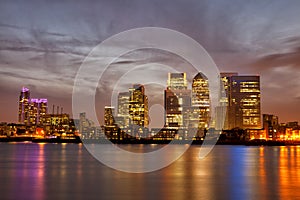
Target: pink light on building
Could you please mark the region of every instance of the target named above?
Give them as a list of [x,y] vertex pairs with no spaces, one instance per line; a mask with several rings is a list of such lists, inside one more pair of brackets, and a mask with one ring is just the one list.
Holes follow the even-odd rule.
[[49,101],[46,99],[42,99],[32,98],[31,101],[33,103],[46,103]]
[[30,90],[28,88],[24,87],[22,87],[22,92],[28,92]]

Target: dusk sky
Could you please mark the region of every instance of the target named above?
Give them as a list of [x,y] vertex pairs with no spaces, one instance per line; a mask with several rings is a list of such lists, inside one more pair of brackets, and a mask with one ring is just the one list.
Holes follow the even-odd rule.
[[[53,104],[64,107],[64,111],[72,113],[72,92],[75,75],[84,59],[93,48],[104,40],[115,34],[129,29],[141,27],[163,27],[179,31],[191,37],[197,41],[206,49],[222,72],[237,72],[242,75],[261,75],[262,113],[266,113],[278,115],[280,122],[295,121],[300,121],[300,1],[294,0],[244,1],[240,0],[157,0],[65,1],[4,1],[0,0],[0,89],[1,93],[0,104],[0,121],[17,122],[19,93],[23,85],[31,89],[31,96],[38,98],[48,98],[50,111]],[[178,66],[185,73],[185,65],[178,62]],[[124,65],[129,62],[119,62]]]

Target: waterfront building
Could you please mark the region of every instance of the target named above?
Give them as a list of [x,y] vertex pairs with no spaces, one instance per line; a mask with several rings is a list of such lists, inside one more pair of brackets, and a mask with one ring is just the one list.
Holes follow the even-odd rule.
[[281,137],[278,135],[277,135],[279,127],[278,118],[279,117],[271,114],[263,114],[263,128],[265,131],[266,139],[277,139],[277,136]]
[[23,124],[29,127],[29,131],[34,134],[36,126],[40,125],[41,123],[41,118],[45,115],[47,114],[48,107],[48,103],[47,99],[30,98],[30,91],[27,87],[23,87],[20,93],[19,100],[18,122]]
[[48,103],[47,99],[40,99],[32,98],[31,100],[30,98],[29,111],[29,125],[32,126],[36,126],[41,124],[41,118],[45,115],[47,114],[48,107]]
[[170,90],[186,90],[187,88],[187,82],[186,73],[168,73],[168,77],[167,88]]
[[117,115],[115,118],[116,123],[119,127],[123,129],[127,127],[129,127],[130,116],[129,115],[129,107],[130,93],[128,92],[122,92],[118,94],[118,104]]
[[114,117],[115,115],[114,111],[115,113],[115,108],[110,106],[105,106],[104,119],[104,125],[107,126],[115,126],[115,121]]
[[228,104],[226,117],[224,129],[228,129],[238,128],[247,129],[261,129],[261,115],[260,92],[260,76],[240,76],[235,73],[221,73],[221,78],[223,82],[226,95],[226,100],[222,100],[229,103]]
[[101,137],[101,130],[100,128],[95,126],[94,122],[86,117],[86,113],[84,112],[79,114],[79,118],[77,126],[79,131],[79,133],[82,139],[97,139]]
[[210,102],[209,89],[208,80],[206,76],[202,73],[200,72],[194,77],[192,85],[192,100],[191,105],[193,112],[194,113],[198,113],[196,116],[198,115],[198,123],[196,126],[199,130],[203,130],[208,128],[210,120]]
[[2,128],[3,132],[1,133],[7,136],[13,136],[28,135],[29,133],[26,128],[26,125],[23,124],[9,123],[8,124],[4,123]]
[[191,106],[191,91],[187,87],[186,73],[170,73],[169,72],[168,77],[167,87],[164,94],[165,117],[165,125],[166,127],[178,129],[179,128],[184,128],[184,126],[186,126],[184,119],[184,114]]
[[143,85],[139,84],[135,84],[132,88],[129,89],[129,117],[130,125],[136,125],[142,128],[143,127],[148,127],[149,122],[148,111],[148,98],[145,93],[145,88]]
[[298,122],[296,121],[292,121],[294,122],[287,122],[286,125],[288,128],[292,128],[295,129],[299,128]]
[[22,124],[28,125],[29,121],[29,117],[30,99],[30,92],[28,88],[24,87],[23,87],[20,93],[19,100],[19,104],[18,121],[20,123],[24,123]]
[[[126,138],[129,138],[130,133],[131,135],[131,129],[128,127],[130,126],[122,126],[122,128],[120,128],[120,126],[117,122],[118,117],[115,117],[115,108],[110,106],[105,106],[104,123],[104,131],[107,138],[107,139],[114,140],[122,140]],[[123,114],[122,117],[124,116]],[[122,121],[121,119],[120,121]]]
[[5,122],[1,122],[0,125],[0,136],[5,136],[9,135],[7,123]]
[[61,113],[63,114],[46,114],[42,116],[41,117],[40,122],[41,120],[41,127],[43,127],[44,132],[45,136],[73,136],[76,130],[76,128],[73,120],[71,118],[70,120],[69,114]]

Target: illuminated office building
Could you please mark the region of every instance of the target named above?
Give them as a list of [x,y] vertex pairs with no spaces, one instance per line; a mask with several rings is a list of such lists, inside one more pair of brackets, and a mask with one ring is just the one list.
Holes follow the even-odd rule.
[[115,116],[116,123],[120,128],[124,128],[129,126],[129,105],[130,93],[128,92],[122,92],[118,94],[118,113],[116,118]]
[[110,106],[105,106],[104,115],[104,131],[107,138],[108,139],[118,139],[120,138],[119,129],[116,123],[115,116],[115,108]]
[[146,95],[145,94],[145,89],[143,85],[139,84],[136,84],[132,86],[134,87],[129,89],[129,114],[130,124],[133,125],[137,125],[140,127],[148,127],[149,122],[148,115],[148,99]]
[[19,115],[18,119],[19,123],[22,123],[29,126],[35,126],[40,124],[41,122],[41,117],[47,114],[48,103],[47,99],[42,99],[30,98],[30,92],[28,88],[24,87],[23,87],[20,94],[19,101]]
[[19,103],[18,122],[27,125],[28,123],[29,118],[30,98],[30,92],[28,88],[24,87],[23,87],[20,93],[19,99]]
[[232,87],[231,86],[231,78],[229,77],[238,76],[238,73],[234,72],[231,73],[221,73],[221,79],[223,86],[223,87],[225,94],[219,94],[222,96],[221,101],[222,104],[226,106],[225,112],[226,112],[223,129],[228,130],[234,128],[233,120],[230,120],[230,116],[235,115],[235,113],[230,109],[231,91]]
[[65,114],[61,113],[63,114],[46,114],[41,116],[40,118],[40,122],[43,127],[45,134],[46,135],[51,136],[55,135],[56,136],[69,136],[74,135],[75,130],[76,128],[73,120],[71,118],[70,120],[69,114]]
[[278,116],[273,115],[269,114],[263,114],[263,129],[265,130],[266,138],[269,139],[276,139],[277,133],[279,129],[279,127]]
[[200,72],[194,77],[192,85],[192,106],[194,113],[198,113],[198,128],[200,129],[204,129],[208,128],[208,124],[210,120],[210,104],[209,89],[208,80],[206,76],[202,73]]
[[47,99],[36,99],[32,98],[34,99],[30,99],[29,114],[29,124],[33,126],[38,125],[41,123],[41,118],[45,115],[47,114],[48,104],[48,103]]
[[240,128],[245,129],[257,129],[261,128],[261,117],[260,94],[260,76],[240,76],[235,73],[221,73],[221,78],[223,82],[226,93],[226,100],[222,100],[228,102],[228,106],[224,129]]
[[118,94],[118,114],[122,116],[125,116],[129,114],[129,100],[130,96],[129,92],[122,92]]
[[107,126],[114,126],[115,124],[115,118],[114,120],[115,113],[114,113],[115,111],[114,107],[106,106],[105,105],[104,120],[104,125]]
[[187,88],[187,84],[186,73],[168,73],[168,81],[167,86],[169,90],[186,90]]
[[169,73],[168,77],[167,88],[165,91],[164,97],[165,113],[165,123],[166,127],[172,128],[176,128],[176,129],[184,127],[184,114],[187,109],[190,108],[191,104],[191,90],[187,90],[187,85],[186,74],[184,73]]
[[85,112],[81,113],[79,113],[79,119],[77,125],[79,133],[80,134],[82,139],[98,139],[101,135],[101,131],[100,127],[96,127],[93,121],[87,118]]

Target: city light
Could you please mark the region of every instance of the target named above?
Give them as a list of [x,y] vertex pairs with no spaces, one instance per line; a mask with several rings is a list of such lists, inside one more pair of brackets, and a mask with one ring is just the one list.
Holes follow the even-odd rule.
[[208,86],[208,80],[205,75],[200,72],[193,78],[191,85],[188,83],[185,73],[169,73],[166,88],[164,92],[165,112],[165,116],[164,127],[159,129],[153,128],[149,130],[148,102],[148,98],[145,92],[145,87],[140,84],[135,84],[126,91],[118,93],[117,107],[105,106],[104,119],[104,124],[100,127],[95,127],[94,122],[86,118],[85,113],[81,113],[78,119],[71,119],[68,114],[63,113],[59,113],[59,107],[57,107],[57,114],[54,113],[54,105],[52,114],[48,114],[48,100],[44,98],[30,98],[30,88],[22,87],[19,98],[19,110],[18,114],[19,124],[14,124],[0,123],[0,132],[1,138],[16,136],[23,136],[45,138],[72,138],[79,137],[82,139],[102,139],[106,138],[115,141],[129,141],[133,139],[144,141],[147,140],[159,141],[180,140],[188,140],[203,141],[209,128],[221,127],[222,131],[220,132],[221,138],[218,142],[230,142],[234,141],[245,142],[254,140],[283,141],[300,142],[300,130],[298,122],[279,123],[278,117],[274,115],[264,114],[261,120],[260,89],[260,78],[258,75],[254,76],[239,76],[238,73],[221,73],[220,81],[223,83],[225,93],[221,94],[220,105],[226,105],[226,110],[221,110],[216,107],[217,112],[226,112],[226,117],[223,125],[215,123],[211,115],[209,87]]

